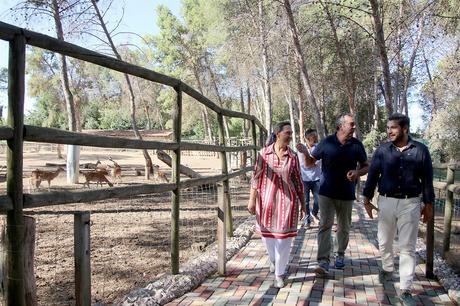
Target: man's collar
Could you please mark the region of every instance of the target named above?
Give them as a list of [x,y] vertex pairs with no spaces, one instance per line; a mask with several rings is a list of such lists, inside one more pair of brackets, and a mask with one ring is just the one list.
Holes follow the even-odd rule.
[[350,143],[353,138],[352,136],[351,138],[346,140],[345,143],[342,144],[338,138],[337,132],[334,133],[334,138],[336,142],[340,145],[345,145],[349,143]]
[[[408,135],[408,140],[406,146],[404,146],[404,150],[408,150],[407,149],[415,146],[415,143],[413,139],[409,136]],[[399,146],[398,148],[392,141],[390,141],[390,145],[391,145],[397,149],[399,150]]]

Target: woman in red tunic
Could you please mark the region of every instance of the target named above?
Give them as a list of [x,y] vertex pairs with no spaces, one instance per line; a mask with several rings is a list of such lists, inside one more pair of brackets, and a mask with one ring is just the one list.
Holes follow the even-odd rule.
[[300,205],[302,213],[299,217],[299,204],[304,202],[304,193],[297,154],[289,148],[289,144],[292,139],[292,129],[289,122],[280,122],[274,128],[275,142],[264,147],[258,154],[251,183],[250,197],[248,207],[249,212],[256,215],[256,231],[262,238],[269,254],[271,272],[275,272],[275,287],[284,287],[283,275],[288,262],[290,250],[293,238],[297,235],[297,226],[299,218],[303,218],[305,211],[305,205]]

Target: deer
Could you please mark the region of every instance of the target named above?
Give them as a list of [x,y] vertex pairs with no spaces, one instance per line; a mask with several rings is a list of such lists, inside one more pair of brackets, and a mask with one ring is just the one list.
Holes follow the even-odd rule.
[[154,179],[156,182],[163,183],[167,183],[169,182],[168,178],[167,178],[165,173],[159,169],[159,165],[157,165],[153,164],[154,172]]
[[82,164],[82,168],[87,169],[96,169],[99,167],[97,166],[101,164],[101,163],[99,159],[97,159],[96,163],[88,163]]
[[108,159],[113,162],[114,166],[114,168],[112,170],[112,175],[114,179],[113,178],[114,183],[116,180],[117,184],[121,182],[121,171],[122,173],[121,167],[117,162],[116,163],[110,155]]
[[60,172],[64,172],[65,171],[62,167],[58,167],[56,171],[48,171],[36,169],[32,171],[31,176],[29,180],[30,186],[32,190],[38,190],[41,183],[41,181],[47,181],[48,183],[48,191],[50,191],[50,182],[58,176]]
[[102,188],[102,183],[106,183],[111,187],[113,187],[113,184],[106,178],[105,174],[101,171],[96,171],[84,172],[80,171],[81,175],[82,173],[85,178],[85,181],[84,186],[88,186],[89,189],[90,187],[90,183],[91,181],[95,181],[97,186],[100,184]]

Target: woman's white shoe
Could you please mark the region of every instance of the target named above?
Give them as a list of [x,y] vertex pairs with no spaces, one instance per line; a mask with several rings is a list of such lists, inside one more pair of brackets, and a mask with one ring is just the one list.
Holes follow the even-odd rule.
[[277,276],[275,277],[274,286],[276,288],[283,288],[284,286],[284,282],[282,277],[281,276]]

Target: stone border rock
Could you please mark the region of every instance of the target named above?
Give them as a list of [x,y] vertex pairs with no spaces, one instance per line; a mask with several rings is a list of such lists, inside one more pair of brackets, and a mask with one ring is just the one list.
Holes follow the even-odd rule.
[[[146,287],[134,290],[124,297],[121,305],[126,306],[150,306],[163,305],[181,296],[197,287],[209,276],[217,272],[217,243],[213,243],[201,254],[187,261],[178,275],[165,275],[153,282],[148,284]],[[227,260],[234,256],[250,239],[255,229],[255,225],[254,216],[249,217],[241,224],[237,228],[234,232],[234,237],[227,239],[227,245],[226,256]]]
[[[443,287],[448,292],[448,296],[458,305],[460,305],[460,278],[439,254],[435,251],[434,258],[434,273]],[[426,246],[422,238],[418,238],[416,252],[419,257],[426,262]]]

